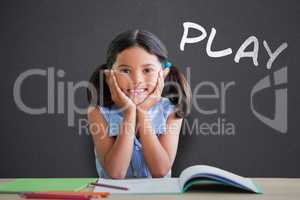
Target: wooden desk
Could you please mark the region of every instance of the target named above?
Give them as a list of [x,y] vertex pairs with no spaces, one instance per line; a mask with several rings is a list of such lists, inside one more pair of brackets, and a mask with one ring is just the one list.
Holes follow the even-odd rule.
[[[153,200],[154,199],[165,199],[169,200],[176,199],[184,199],[188,200],[195,199],[199,200],[200,198],[207,200],[214,199],[227,200],[225,199],[231,200],[235,200],[235,199],[239,200],[243,199],[252,200],[256,199],[263,200],[300,200],[300,178],[254,178],[253,180],[260,185],[264,192],[265,193],[261,195],[242,193],[237,193],[215,192],[204,192],[206,191],[199,192],[187,193],[180,195],[110,195],[107,199],[117,199],[124,200],[128,199],[132,200],[149,199]],[[12,194],[0,194],[0,200],[15,200],[22,199],[18,195]],[[8,182],[15,179],[0,179],[0,184]]]

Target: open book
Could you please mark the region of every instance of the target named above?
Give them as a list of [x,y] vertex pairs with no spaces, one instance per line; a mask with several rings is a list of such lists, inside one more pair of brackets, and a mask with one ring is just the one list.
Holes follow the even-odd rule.
[[251,179],[239,176],[230,172],[214,167],[206,165],[196,165],[187,168],[181,172],[179,178],[151,178],[129,179],[123,179],[119,180],[113,179],[107,179],[99,178],[98,183],[128,188],[128,190],[123,190],[111,188],[100,186],[96,186],[94,190],[96,192],[109,192],[113,194],[153,194],[177,194],[186,192],[190,189],[196,186],[196,188],[204,188],[207,186],[211,186],[211,188],[225,187],[242,191],[254,193],[262,193],[259,187],[257,187]]

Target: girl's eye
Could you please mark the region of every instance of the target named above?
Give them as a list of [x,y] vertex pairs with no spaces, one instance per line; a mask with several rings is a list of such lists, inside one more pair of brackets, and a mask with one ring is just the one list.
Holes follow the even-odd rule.
[[144,71],[145,73],[149,73],[153,72],[153,69],[151,68],[145,68]]
[[127,74],[131,71],[128,69],[121,69],[120,72],[123,73]]

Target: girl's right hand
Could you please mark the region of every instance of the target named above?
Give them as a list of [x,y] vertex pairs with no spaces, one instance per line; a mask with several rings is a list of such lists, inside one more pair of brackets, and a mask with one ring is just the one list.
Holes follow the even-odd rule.
[[121,90],[117,82],[115,75],[114,70],[104,70],[104,73],[106,77],[106,81],[110,89],[112,99],[118,107],[119,107],[125,110],[136,110],[136,106],[134,102]]

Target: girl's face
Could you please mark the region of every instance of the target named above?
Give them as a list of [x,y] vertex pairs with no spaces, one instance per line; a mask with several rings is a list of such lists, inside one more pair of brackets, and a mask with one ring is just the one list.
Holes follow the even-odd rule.
[[158,59],[156,55],[149,54],[147,51],[140,47],[133,47],[126,49],[119,54],[118,54],[115,62],[112,67],[115,71],[117,81],[122,91],[136,104],[142,103],[149,94],[155,89],[158,78],[158,73],[162,70],[162,66]]

